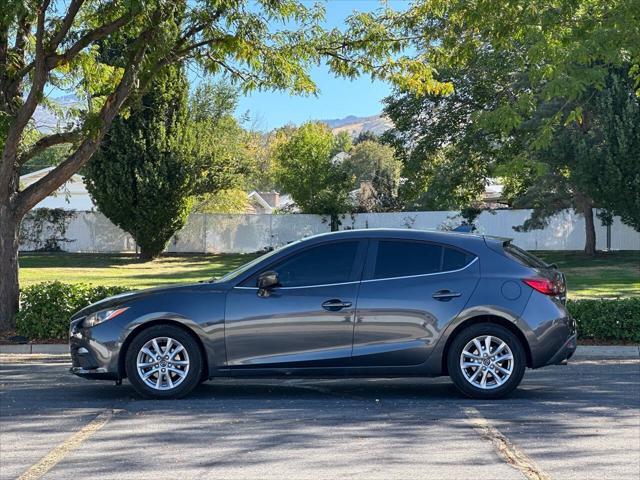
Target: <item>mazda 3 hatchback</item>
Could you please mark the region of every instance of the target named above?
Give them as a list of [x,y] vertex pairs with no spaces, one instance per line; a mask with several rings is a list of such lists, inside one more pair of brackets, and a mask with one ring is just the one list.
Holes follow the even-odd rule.
[[576,326],[565,307],[566,292],[564,276],[558,270],[504,239],[471,234],[383,229],[343,231],[311,237],[267,254],[214,281],[146,290],[111,297],[81,310],[72,317],[70,328],[71,373],[87,378],[121,381],[125,377],[143,397],[172,398],[184,396],[202,381],[218,377],[281,376],[343,376],[418,377],[449,375],[460,392],[475,398],[498,398],[517,388],[526,369],[564,363],[576,350]]

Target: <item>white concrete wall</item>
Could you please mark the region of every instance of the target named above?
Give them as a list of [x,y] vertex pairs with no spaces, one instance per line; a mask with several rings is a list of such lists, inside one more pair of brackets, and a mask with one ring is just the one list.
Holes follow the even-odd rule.
[[[330,231],[328,218],[317,215],[255,215],[193,214],[183,229],[174,236],[166,250],[173,252],[216,253],[248,253],[282,245],[301,238]],[[476,222],[478,230],[484,234],[513,238],[517,245],[530,250],[581,250],[584,246],[584,218],[567,209],[554,217],[546,229],[527,232],[515,232],[513,226],[521,225],[530,216],[530,210],[500,210],[493,213],[483,212]],[[69,252],[131,252],[135,250],[135,244],[130,236],[115,226],[100,213],[79,212],[68,227],[67,238],[74,240],[62,247]],[[389,213],[347,215],[342,219],[341,229],[384,228],[403,228],[440,230],[456,226],[461,222],[456,212],[401,212]],[[623,224],[616,217],[612,230],[612,250],[640,250],[640,233]],[[606,229],[596,218],[597,246],[600,250],[606,247]],[[27,244],[22,249],[30,249]]]
[[[584,249],[585,233],[584,217],[569,210],[562,211],[553,217],[545,229],[522,232],[515,231],[513,227],[523,224],[531,215],[531,210],[499,210],[492,212],[486,211],[481,214],[475,223],[479,233],[496,236],[512,238],[516,245],[529,250],[580,250]],[[352,217],[347,216],[342,222],[342,228],[403,228],[426,229],[443,229],[447,226],[457,226],[461,220],[456,211],[436,211],[432,212],[410,212],[359,214]],[[640,250],[640,233],[623,223],[616,217],[612,226],[611,249],[616,250]],[[606,249],[606,228],[596,217],[595,222],[596,229],[597,249]]]

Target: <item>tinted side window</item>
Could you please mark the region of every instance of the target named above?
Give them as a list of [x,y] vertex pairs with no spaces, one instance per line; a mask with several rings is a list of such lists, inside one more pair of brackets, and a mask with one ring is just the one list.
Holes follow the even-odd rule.
[[444,252],[443,258],[443,262],[442,271],[448,271],[457,270],[462,268],[468,264],[474,257],[473,255],[464,252],[456,249],[450,248],[445,247]]
[[440,271],[440,267],[442,258],[442,247],[437,245],[425,243],[401,241],[379,241],[374,274],[374,278],[387,278],[434,273]]
[[[307,286],[347,282],[353,280],[352,273],[359,243],[358,241],[332,243],[310,248],[292,256],[268,269],[277,271],[281,287],[287,287]],[[256,285],[257,277],[251,281],[252,287]]]

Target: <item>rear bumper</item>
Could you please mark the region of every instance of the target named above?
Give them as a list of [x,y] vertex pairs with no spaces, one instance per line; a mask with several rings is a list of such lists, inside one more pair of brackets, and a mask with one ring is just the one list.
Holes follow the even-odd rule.
[[524,330],[529,344],[531,356],[531,367],[536,368],[563,363],[575,352],[576,348],[577,327],[575,322],[560,299],[550,297],[534,291],[531,296],[521,318],[527,328]]
[[549,360],[545,365],[556,365],[565,364],[574,354],[577,348],[577,334],[575,334],[570,337],[558,351]]

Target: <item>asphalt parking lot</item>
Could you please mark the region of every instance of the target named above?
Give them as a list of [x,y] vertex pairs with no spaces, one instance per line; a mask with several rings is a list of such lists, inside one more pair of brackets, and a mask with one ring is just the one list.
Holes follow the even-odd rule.
[[68,374],[65,356],[0,355],[0,478],[103,479],[331,479],[354,478],[379,479],[635,479],[640,478],[640,360],[576,360],[568,365],[527,372],[520,388],[508,399],[488,402],[465,399],[458,394],[448,379],[397,379],[223,380],[205,383],[186,399],[175,401],[138,400],[126,382],[123,386],[83,380]]

